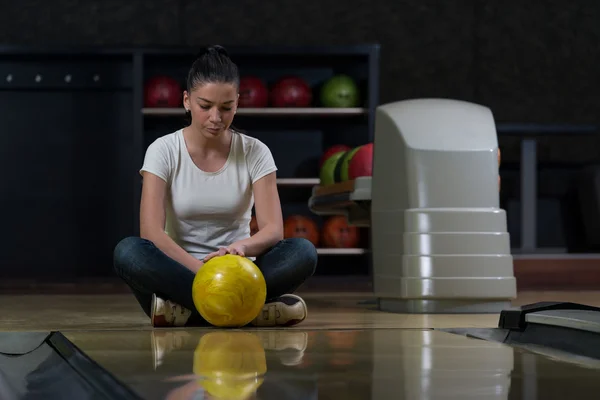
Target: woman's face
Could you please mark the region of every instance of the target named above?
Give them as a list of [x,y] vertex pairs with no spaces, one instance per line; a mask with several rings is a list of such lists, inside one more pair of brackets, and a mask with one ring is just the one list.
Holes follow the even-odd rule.
[[204,136],[209,139],[217,138],[230,127],[237,109],[239,94],[235,85],[227,83],[207,83],[193,89],[189,92],[185,91],[183,100],[185,109],[191,111],[191,123],[194,128]]

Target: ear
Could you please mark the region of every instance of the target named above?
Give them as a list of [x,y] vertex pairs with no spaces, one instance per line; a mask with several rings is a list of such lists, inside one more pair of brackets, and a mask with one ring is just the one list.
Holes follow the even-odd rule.
[[183,105],[186,111],[191,109],[189,98],[189,95],[186,89],[183,92]]

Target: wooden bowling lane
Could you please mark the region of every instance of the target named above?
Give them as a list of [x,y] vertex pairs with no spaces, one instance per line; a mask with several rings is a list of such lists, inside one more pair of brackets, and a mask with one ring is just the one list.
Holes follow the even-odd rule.
[[234,398],[239,399],[446,399],[520,399],[583,398],[600,390],[598,365],[577,365],[500,344],[433,330],[405,329],[331,330],[196,330],[176,329],[147,331],[83,331],[66,333],[67,338],[124,384],[146,399]]
[[[0,311],[3,316],[0,331],[57,331],[123,329],[152,330],[148,319],[142,312],[132,295],[28,295],[26,296],[0,296]],[[374,309],[375,305],[371,296],[349,294],[332,296],[325,294],[311,294],[304,297],[307,303],[309,312],[308,318],[302,324],[290,329],[358,329],[381,328],[421,328],[468,327],[491,327],[497,323],[497,315],[412,315],[381,312]]]
[[[49,295],[0,295],[0,312],[3,317],[0,324],[0,331],[58,331],[122,329],[151,330],[148,319],[141,311],[135,299],[130,294]],[[360,329],[405,328],[420,329],[464,327],[496,327],[498,322],[498,314],[437,315],[397,314],[375,311],[372,295],[363,293],[303,293],[309,308],[308,319],[294,329]],[[600,306],[600,292],[591,292],[521,292],[513,303],[517,305],[533,303],[539,301],[568,301]]]

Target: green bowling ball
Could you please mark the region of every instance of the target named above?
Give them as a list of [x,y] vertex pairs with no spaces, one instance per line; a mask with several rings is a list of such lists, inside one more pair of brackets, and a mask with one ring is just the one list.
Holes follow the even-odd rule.
[[341,182],[347,181],[349,180],[348,171],[349,165],[354,155],[360,148],[360,146],[358,146],[351,150],[346,152],[342,158],[340,163],[339,172],[339,176],[338,181]]
[[320,171],[320,185],[323,186],[333,184],[336,182],[335,177],[336,166],[341,157],[347,152],[345,151],[341,151],[335,153],[328,158],[323,164]]
[[320,96],[321,104],[325,107],[337,108],[356,107],[359,105],[359,90],[357,85],[353,79],[350,76],[341,74],[343,75],[336,75],[325,82],[320,91]]

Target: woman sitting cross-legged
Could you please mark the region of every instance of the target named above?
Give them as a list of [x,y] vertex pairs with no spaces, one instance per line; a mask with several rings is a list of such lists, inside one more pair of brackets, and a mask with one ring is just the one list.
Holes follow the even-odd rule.
[[[231,126],[236,111],[239,94],[239,70],[222,47],[216,45],[206,50],[193,64],[189,72],[182,102],[191,121],[188,126],[159,138],[148,147],[140,173],[143,177],[140,219],[140,237],[128,237],[119,242],[114,251],[114,270],[127,284],[154,326],[195,326],[207,324],[196,310],[192,298],[192,284],[196,273],[210,258],[229,253],[251,258],[262,271],[267,287],[267,302],[251,326],[290,326],[303,321],[307,315],[306,303],[293,292],[315,272],[318,255],[312,243],[302,238],[284,239],[281,207],[276,182],[276,167],[270,149],[259,140],[234,130]],[[250,218],[254,205],[259,231],[250,236]]]

